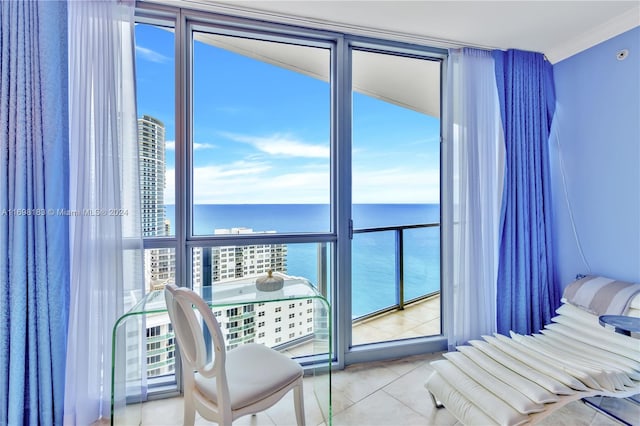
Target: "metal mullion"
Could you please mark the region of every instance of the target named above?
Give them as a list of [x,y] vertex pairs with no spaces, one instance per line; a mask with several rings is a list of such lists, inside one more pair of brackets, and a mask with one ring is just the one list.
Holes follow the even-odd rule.
[[294,235],[260,234],[254,234],[250,235],[207,236],[190,237],[185,243],[187,247],[212,246],[244,245],[261,244],[285,244],[308,243],[332,243],[336,241],[336,237],[331,234],[306,234]]
[[176,239],[174,238],[152,237],[154,238],[143,238],[143,249],[164,248],[177,248],[178,243]]
[[189,211],[188,207],[190,183],[189,174],[189,153],[190,121],[189,117],[190,111],[189,104],[190,100],[189,71],[189,50],[190,40],[185,13],[180,9],[176,26],[176,35],[175,39],[176,47],[176,126],[175,204],[176,226],[176,284],[178,285],[190,287],[191,279],[187,265],[190,258],[187,253],[186,242],[189,232]]
[[350,45],[353,49],[375,53],[409,57],[417,59],[426,60],[437,61],[445,59],[447,55],[447,49],[429,47],[415,44],[409,44],[405,42],[375,39],[357,36],[349,36]]
[[[326,30],[320,30],[302,26],[284,23],[268,22],[261,20],[252,18],[242,17],[199,10],[182,8],[190,22],[192,22],[196,30],[206,29],[206,27],[212,27],[235,35],[252,34],[258,38],[264,40],[281,41],[288,38],[298,44],[313,46],[318,43],[330,43],[340,35],[334,31]],[[315,47],[324,47],[318,45]]]
[[398,303],[398,307],[400,310],[404,310],[404,240],[403,229],[399,229],[395,231],[395,251],[396,263],[395,267],[396,271],[396,279]]
[[[453,228],[453,216],[450,221],[446,218],[452,212],[453,200],[453,184],[449,184],[447,180],[450,168],[449,161],[451,157],[447,153],[451,150],[451,146],[450,142],[445,140],[445,134],[450,135],[444,129],[444,123],[448,123],[451,118],[450,114],[451,110],[448,106],[451,101],[448,96],[448,92],[445,88],[449,84],[448,77],[448,65],[447,56],[441,61],[440,68],[440,174],[440,197],[439,201],[440,211],[440,223],[441,221],[439,246],[440,248],[440,260],[439,264],[440,270],[440,326],[441,334],[446,337],[449,324],[452,320],[443,314],[452,312],[448,309],[445,309],[450,297],[450,292],[451,286],[447,285],[445,290],[443,283],[453,282],[453,276],[445,270],[445,256],[452,256],[452,247],[448,247],[447,240],[445,236],[445,232],[452,232]],[[442,200],[445,193],[446,200]]]
[[333,39],[324,37],[317,38],[308,34],[300,35],[292,35],[285,32],[279,32],[275,31],[263,32],[254,28],[244,27],[235,27],[223,24],[199,24],[193,23],[193,30],[198,32],[219,34],[224,36],[233,37],[245,38],[254,40],[289,44],[303,47],[307,47],[328,49]]
[[333,229],[337,236],[336,246],[334,254],[333,298],[332,302],[334,314],[333,331],[335,331],[334,346],[334,352],[337,368],[343,368],[345,364],[345,355],[348,351],[351,341],[351,266],[351,188],[352,184],[351,175],[351,63],[350,48],[345,38],[341,37],[337,41],[332,60],[332,139],[332,163]]

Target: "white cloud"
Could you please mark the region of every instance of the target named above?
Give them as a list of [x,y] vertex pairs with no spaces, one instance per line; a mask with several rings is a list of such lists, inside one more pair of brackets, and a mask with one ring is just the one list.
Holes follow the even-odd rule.
[[307,143],[296,139],[289,135],[277,133],[269,136],[252,136],[223,132],[222,136],[226,137],[234,141],[250,144],[261,151],[271,155],[275,155],[293,157],[318,158],[329,158],[329,145]]
[[165,204],[175,204],[175,169],[166,168],[165,173],[165,177],[166,183],[164,191],[164,200]]
[[214,203],[248,203],[252,204],[283,203],[309,203],[328,202],[329,183],[326,173],[310,172],[297,172],[278,174],[274,177],[269,173],[272,169],[264,165],[262,166],[256,165],[252,167],[247,164],[246,168],[235,170],[208,166],[195,168],[193,181],[194,199],[197,204]]
[[[195,142],[192,149],[196,150],[213,149],[217,147],[216,145],[207,143],[199,143]],[[169,141],[165,141],[165,149],[168,150],[175,150],[175,143],[174,139]]]
[[[272,167],[268,162],[252,161],[238,161],[231,164],[199,167],[194,168],[193,183],[195,204],[228,204],[329,203],[330,196],[328,168],[320,167],[305,167],[294,170]],[[426,168],[386,168],[384,169],[358,169],[353,171],[353,203],[439,203],[439,170]],[[173,169],[167,169],[166,173],[167,183],[165,193],[165,202],[172,205],[175,201],[174,192],[175,173]]]
[[[284,173],[271,174],[275,170],[267,163],[262,162],[241,161],[221,166],[206,166],[194,168],[193,185],[195,204],[235,203],[239,204],[296,203],[329,203],[329,186],[328,171],[311,169],[291,172],[282,170]],[[175,169],[167,169],[166,174],[167,184],[165,190],[165,203],[172,205],[175,201]]]
[[221,107],[217,107],[214,109],[218,112],[227,114],[232,115],[238,115],[244,112],[244,108],[229,106],[219,106]]
[[370,169],[357,169],[353,171],[353,203],[438,203],[440,191],[439,178],[439,169],[402,167],[404,168]]
[[197,143],[197,142],[193,144],[193,148],[194,150],[211,149],[216,148],[216,145],[211,144],[207,143]]
[[171,58],[154,51],[151,49],[147,48],[137,45],[135,48],[136,54],[143,59],[153,62],[158,63],[165,63],[171,60]]

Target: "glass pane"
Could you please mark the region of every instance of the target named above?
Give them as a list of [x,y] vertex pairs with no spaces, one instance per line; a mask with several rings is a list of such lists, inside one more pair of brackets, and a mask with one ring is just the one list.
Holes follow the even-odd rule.
[[[431,228],[421,227],[431,223],[439,225],[440,219],[440,62],[365,51],[353,50],[352,201],[352,215],[355,234],[352,243],[352,314],[353,322],[352,345],[370,343],[439,333],[440,250],[439,227]],[[436,298],[427,311],[423,304],[431,296]],[[437,327],[433,330],[424,326],[433,320]]]
[[148,383],[150,386],[154,383],[169,382],[175,381],[174,372],[175,372],[176,356],[175,335],[169,317],[167,313],[159,313],[146,315],[146,364]]
[[154,248],[144,250],[145,278],[145,288],[150,291],[163,289],[166,284],[175,284],[175,273],[176,269],[175,256],[175,249],[171,248]]
[[326,232],[330,230],[330,87],[329,83],[330,51],[326,49],[195,32],[193,67],[193,234],[198,235],[212,235],[247,228],[252,232]]
[[353,250],[352,265],[352,318],[359,318],[390,307],[396,306],[398,302],[395,272],[395,236],[393,232],[374,232],[376,233],[355,234],[352,243]]
[[[409,229],[404,231],[404,293],[405,301],[408,301],[438,292],[440,291],[440,227],[436,227]],[[425,257],[425,253],[430,254]]]
[[418,320],[419,324],[404,331],[402,337],[427,336],[439,335],[443,332],[441,328],[440,275],[440,226],[424,228],[410,229],[404,231],[404,298],[405,304],[404,313],[407,319]]
[[[164,313],[151,314],[142,319],[146,332],[146,362],[141,365],[146,367],[147,378],[153,380],[147,384],[151,386],[153,382],[174,381],[175,355],[175,345],[173,332],[168,314]],[[175,284],[175,249],[171,248],[144,249],[145,280],[147,292],[162,290],[166,284]],[[167,380],[160,380],[162,378]]]
[[136,53],[135,57],[138,122],[138,129],[142,222],[143,236],[162,236],[175,235],[173,208],[175,197],[175,116],[174,99],[175,95],[174,72],[174,34],[166,28],[148,24],[137,23],[135,32],[136,42]]
[[[224,286],[230,289],[237,285],[249,284],[247,291],[256,291],[255,284],[257,279],[267,276],[269,269],[277,277],[283,278],[285,284],[300,281],[308,282],[328,301],[328,279],[331,266],[328,262],[330,245],[322,243],[305,244],[257,244],[215,247],[197,247],[192,249],[194,290],[203,295],[204,299],[216,301],[215,293],[224,294],[218,290]],[[289,300],[284,293],[276,290],[266,298],[273,301],[232,306],[226,300],[223,307],[214,311],[223,329],[228,348],[251,342],[261,343],[288,353],[293,357],[311,356],[329,352],[327,346],[328,316],[322,300]],[[212,291],[212,285],[218,289]]]
[[148,394],[159,388],[166,390],[168,386],[172,387],[176,385],[175,375],[176,361],[176,346],[172,327],[167,313],[153,313],[143,316],[129,316],[130,309],[138,305],[145,296],[154,290],[162,290],[166,284],[175,284],[175,249],[164,248],[144,249],[144,261],[145,293],[126,291],[125,296],[125,303],[127,307],[127,315],[123,316],[117,327],[118,333],[116,344],[120,348],[117,353],[119,358],[115,361],[120,365],[119,370],[124,372],[122,378],[125,389],[126,398],[127,402],[137,402],[146,400]]

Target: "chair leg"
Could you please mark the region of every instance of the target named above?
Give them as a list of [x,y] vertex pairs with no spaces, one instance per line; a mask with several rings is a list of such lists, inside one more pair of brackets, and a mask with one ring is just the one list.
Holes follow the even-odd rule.
[[300,379],[300,383],[294,388],[294,395],[295,411],[297,423],[298,426],[305,426],[304,400],[302,379]]
[[444,405],[437,400],[433,394],[429,391],[429,394],[431,398],[433,404],[435,408],[440,409],[440,408],[444,408]]
[[218,422],[220,426],[231,426],[233,421],[233,417],[232,410],[223,408],[221,413],[220,414],[221,416]]
[[184,407],[183,426],[193,426],[195,422],[195,406],[193,400],[191,396],[185,393],[184,398]]

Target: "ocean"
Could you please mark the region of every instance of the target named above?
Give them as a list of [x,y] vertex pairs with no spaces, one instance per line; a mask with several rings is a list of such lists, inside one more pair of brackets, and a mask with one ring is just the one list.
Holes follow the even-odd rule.
[[[212,234],[214,229],[240,227],[250,228],[254,231],[275,231],[283,233],[318,232],[329,232],[329,205],[311,204],[228,205],[202,205],[194,205],[194,235]],[[352,244],[352,317],[356,318],[397,303],[398,297],[395,281],[395,247],[396,233],[392,231],[370,233],[355,233]],[[440,227],[404,230],[404,291],[406,300],[438,291],[440,286]],[[440,223],[440,209],[438,204],[355,204],[352,209],[354,229],[435,223]],[[312,283],[317,283],[317,244],[288,244],[287,270],[290,275],[307,277]],[[175,211],[174,205],[166,205],[166,216],[173,226]]]

